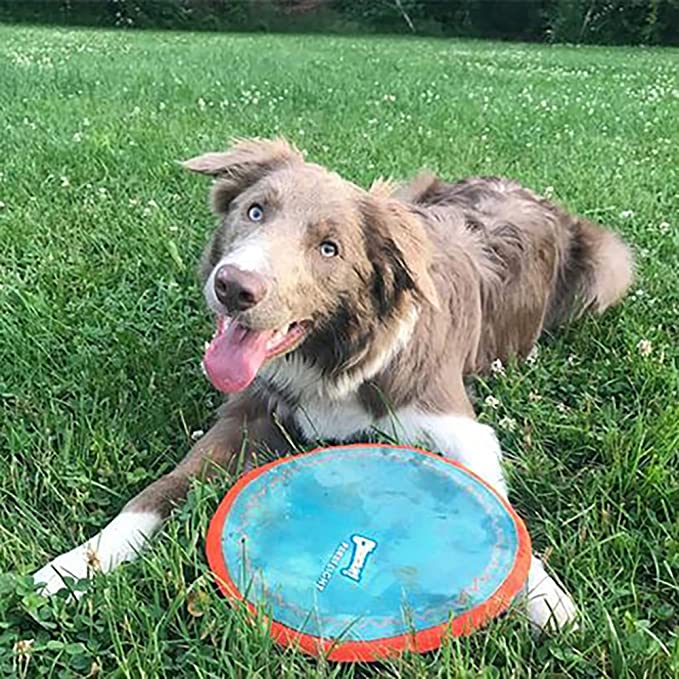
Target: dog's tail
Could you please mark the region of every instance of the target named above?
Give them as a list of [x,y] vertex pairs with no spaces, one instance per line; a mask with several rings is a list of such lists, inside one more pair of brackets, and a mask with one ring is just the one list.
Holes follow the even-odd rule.
[[634,259],[630,248],[617,234],[581,218],[575,218],[573,222],[569,249],[560,267],[547,316],[547,326],[552,327],[578,317],[586,312],[601,313],[621,300],[632,284],[634,277]]

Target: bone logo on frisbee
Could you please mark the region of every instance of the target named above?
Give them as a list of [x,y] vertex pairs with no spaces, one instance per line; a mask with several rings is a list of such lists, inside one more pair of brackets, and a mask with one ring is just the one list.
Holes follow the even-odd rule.
[[[353,550],[349,565],[345,568],[341,569],[340,574],[347,578],[356,582],[360,582],[362,573],[365,567],[367,558],[377,547],[377,542],[369,538],[356,534],[350,538],[353,545]],[[343,541],[338,546],[319,577],[316,581],[316,587],[318,591],[324,591],[343,558],[351,546],[347,541]]]
[[354,534],[351,539],[354,545],[352,557],[349,567],[341,570],[342,575],[354,581],[359,582],[368,557],[377,547],[377,542],[369,538]]
[[210,525],[207,538],[208,559],[222,593],[243,603],[252,614],[268,618],[270,634],[279,643],[339,661],[370,661],[412,650],[423,652],[438,647],[445,636],[467,635],[506,609],[525,582],[530,561],[530,540],[521,519],[493,489],[464,468],[440,456],[413,448],[376,444],[363,444],[322,449],[281,459],[245,474],[224,497]]

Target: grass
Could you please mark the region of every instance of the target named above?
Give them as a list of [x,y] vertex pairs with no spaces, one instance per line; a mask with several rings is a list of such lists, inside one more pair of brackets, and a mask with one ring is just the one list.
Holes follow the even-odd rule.
[[[676,50],[550,47],[439,40],[107,32],[0,27],[0,574],[0,675],[143,677],[439,676],[444,677],[670,677],[679,674],[678,385],[677,357],[679,236],[679,100]],[[98,530],[134,494],[184,456],[194,431],[208,427],[218,399],[198,370],[203,341],[211,333],[193,267],[213,223],[206,206],[206,182],[183,173],[174,161],[224,146],[231,135],[271,135],[283,132],[315,158],[365,186],[377,175],[405,176],[426,165],[449,177],[480,173],[510,175],[625,234],[638,254],[638,283],[623,305],[599,319],[589,318],[540,343],[538,359],[477,384],[481,419],[496,424],[508,459],[513,501],[527,522],[535,544],[572,590],[584,617],[579,631],[533,642],[521,615],[507,616],[472,637],[447,643],[439,652],[366,669],[326,664],[274,649],[264,633],[218,597],[207,573],[203,545],[207,523],[228,482],[198,485],[143,559],[93,583],[90,594],[74,605],[60,597],[47,601],[33,593],[26,574]]]

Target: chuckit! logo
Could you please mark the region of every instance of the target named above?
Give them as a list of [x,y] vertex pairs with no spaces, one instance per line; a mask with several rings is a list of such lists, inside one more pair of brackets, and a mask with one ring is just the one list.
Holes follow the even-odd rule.
[[336,549],[329,561],[324,568],[316,583],[316,587],[319,591],[323,591],[328,584],[346,551],[348,550],[350,545],[344,540]]
[[358,582],[361,578],[368,556],[377,548],[377,542],[369,538],[360,535],[354,534],[351,538],[354,547],[350,565],[340,571],[341,575]]

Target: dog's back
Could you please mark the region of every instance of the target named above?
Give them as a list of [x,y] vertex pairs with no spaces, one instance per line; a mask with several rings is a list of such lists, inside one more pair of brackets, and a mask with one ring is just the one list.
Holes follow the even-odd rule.
[[568,214],[563,209],[513,181],[497,177],[474,177],[450,184],[430,175],[424,174],[398,190],[397,196],[440,222],[445,221],[450,232],[432,233],[439,242],[439,251],[446,251],[448,238],[455,238],[458,248],[462,242],[478,273],[481,288],[482,328],[474,370],[485,370],[496,357],[505,360],[509,355],[527,356],[544,327],[552,328],[587,311],[600,313],[620,300],[631,284],[633,277],[633,260],[630,250],[617,235],[580,217]]

